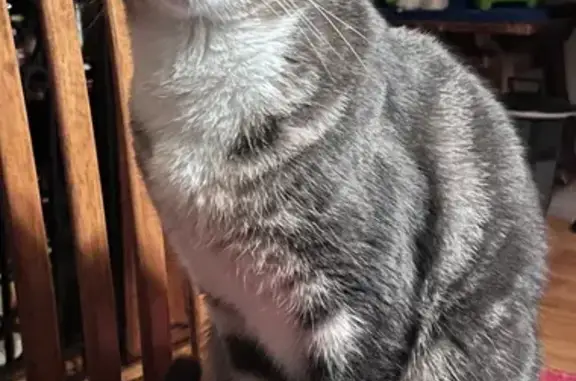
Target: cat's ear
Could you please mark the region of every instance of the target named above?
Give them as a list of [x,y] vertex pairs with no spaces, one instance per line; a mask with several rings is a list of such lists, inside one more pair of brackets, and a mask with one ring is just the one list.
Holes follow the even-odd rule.
[[164,379],[166,381],[200,381],[202,373],[201,368],[199,361],[190,357],[179,357],[172,363]]

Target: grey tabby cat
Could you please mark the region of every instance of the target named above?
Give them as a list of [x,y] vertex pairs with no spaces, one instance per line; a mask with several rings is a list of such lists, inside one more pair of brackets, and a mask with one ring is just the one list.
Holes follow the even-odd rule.
[[126,0],[135,64],[131,104],[137,159],[171,245],[193,281],[208,294],[212,324],[210,365],[203,370],[206,380],[333,381],[464,381],[536,381],[540,366],[536,329],[537,307],[544,281],[546,242],[542,213],[521,144],[505,111],[489,91],[434,38],[402,28],[390,28],[368,0]]

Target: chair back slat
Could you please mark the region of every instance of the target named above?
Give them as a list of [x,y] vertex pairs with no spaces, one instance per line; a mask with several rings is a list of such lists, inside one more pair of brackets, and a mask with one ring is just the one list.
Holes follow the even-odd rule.
[[[162,381],[174,353],[191,355],[205,362],[207,352],[204,326],[208,318],[201,297],[192,290],[175,257],[167,253],[161,224],[138,170],[133,150],[128,101],[133,68],[123,0],[101,0],[104,6],[96,21],[105,33],[100,42],[98,33],[85,33],[87,43],[84,47],[74,0],[38,0],[33,4],[42,24],[41,36],[32,35],[39,41],[32,68],[47,68],[50,79],[48,101],[42,100],[41,106],[55,112],[55,123],[34,118],[39,103],[27,86],[23,86],[19,73],[29,73],[26,59],[19,64],[6,0],[0,0],[0,221],[5,228],[2,235],[8,238],[6,262],[14,273],[19,329],[22,335],[26,381],[64,381],[68,374],[78,374],[87,381]],[[89,87],[84,61],[95,57],[91,49],[98,51],[105,59],[95,60],[98,70],[88,71]],[[78,300],[82,326],[69,331],[64,322],[74,321],[75,313],[67,307],[77,308]],[[66,289],[77,277],[79,296]],[[182,346],[190,331],[190,346]],[[9,373],[0,365],[0,378]],[[77,268],[68,271],[67,264],[74,262]],[[18,374],[9,380],[25,381]],[[114,102],[101,102],[103,96]],[[50,142],[42,141],[48,134]]]
[[79,285],[82,316],[87,373],[91,381],[120,381],[120,356],[118,344],[115,304],[105,217],[93,126],[74,3],[69,0],[40,0],[39,5],[52,83],[52,88],[66,177]]
[[[136,238],[134,208],[131,204],[134,200],[132,194],[131,183],[135,181],[129,176],[137,176],[130,154],[132,155],[129,112],[128,108],[129,90],[132,73],[132,63],[130,53],[130,46],[124,10],[120,0],[106,0],[105,5],[105,11],[108,28],[107,38],[113,65],[114,99],[116,106],[116,128],[120,147],[119,152],[119,169],[121,185],[121,202],[124,218],[122,222],[122,229],[126,238],[123,249],[124,300],[126,327],[125,345],[129,356],[134,357],[141,357],[139,314],[138,310],[137,279],[138,270],[137,257],[138,246]],[[156,247],[164,246],[162,242]],[[146,221],[137,220],[141,223],[145,223]]]
[[28,381],[62,381],[64,377],[64,367],[61,354],[53,284],[41,203],[27,117],[13,37],[5,0],[0,0],[0,179],[3,197],[2,209],[7,217],[5,235],[8,239],[8,250],[14,269],[15,282],[19,297],[19,316],[25,353],[26,375]]
[[169,329],[170,319],[169,315],[167,271],[162,228],[157,215],[137,169],[133,151],[128,108],[128,99],[130,80],[132,74],[128,33],[123,5],[120,0],[106,0],[106,6],[114,64],[114,75],[117,107],[118,111],[118,128],[120,144],[122,191],[124,198],[131,202],[122,203],[125,215],[123,226],[125,237],[132,237],[124,255],[128,258],[136,252],[137,263],[136,270],[140,335],[144,375],[146,381],[161,381],[171,361],[171,342]]
[[[208,344],[209,335],[212,334],[205,328],[210,327],[209,317],[203,295],[200,295],[196,288],[191,288],[191,309],[189,313],[189,324],[191,328],[191,343],[192,355],[199,360],[201,364],[205,364],[208,360],[207,356],[209,355]],[[212,379],[209,375],[205,379]]]

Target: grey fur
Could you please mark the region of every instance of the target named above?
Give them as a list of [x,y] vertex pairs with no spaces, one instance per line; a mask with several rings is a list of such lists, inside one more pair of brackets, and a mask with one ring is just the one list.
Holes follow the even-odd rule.
[[[212,368],[205,371],[208,379],[367,380],[445,381],[476,380],[537,381],[540,365],[536,326],[538,303],[544,282],[546,239],[542,215],[522,147],[505,110],[477,78],[432,37],[404,28],[390,28],[367,0],[127,0],[135,61],[132,104],[137,159],[170,241],[193,280],[214,297],[210,304],[214,322]],[[252,375],[234,360],[234,346],[260,354]]]

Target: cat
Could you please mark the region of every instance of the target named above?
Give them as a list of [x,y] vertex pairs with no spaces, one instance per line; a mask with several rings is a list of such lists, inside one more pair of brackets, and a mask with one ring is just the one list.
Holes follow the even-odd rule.
[[390,26],[368,0],[125,0],[135,66],[130,103],[136,160],[163,225],[167,239],[192,281],[206,294],[211,320],[208,361],[202,370],[204,380],[335,381],[444,381],[477,380],[537,381],[541,365],[537,329],[537,308],[546,279],[546,230],[537,192],[512,121],[490,90],[436,38],[414,30]]

